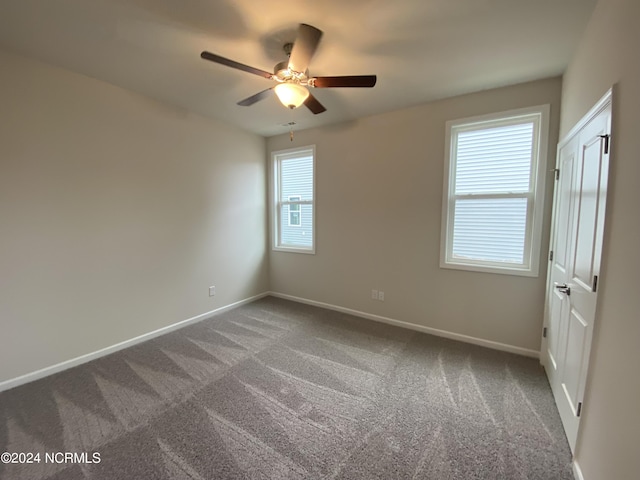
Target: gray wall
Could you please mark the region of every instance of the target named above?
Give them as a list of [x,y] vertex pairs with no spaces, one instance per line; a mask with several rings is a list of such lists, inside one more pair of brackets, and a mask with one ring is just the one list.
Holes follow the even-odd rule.
[[[559,119],[561,79],[555,78],[448,99],[417,107],[365,118],[351,123],[296,132],[292,143],[287,134],[270,138],[266,144],[269,152],[297,146],[316,144],[316,255],[270,251],[270,282],[272,291],[429,327],[532,350],[539,350],[543,313],[549,222],[553,182],[547,181],[546,212],[539,278],[532,278],[440,269],[439,263],[445,134],[445,123],[449,120],[542,104],[551,104],[549,168],[554,164]],[[385,302],[371,300],[371,289],[385,291]]]
[[[267,291],[265,144],[264,138],[181,111],[93,79],[0,52],[0,320],[0,382],[65,361]],[[217,297],[208,297],[208,286],[217,286]]]
[[640,67],[638,48],[640,44],[640,2],[636,0],[600,0],[582,40],[564,77],[562,96],[562,114],[561,131],[563,136],[614,83],[613,128],[606,224],[598,309],[595,326],[590,368],[583,408],[583,417],[575,455],[586,480],[614,479],[627,480],[638,478],[640,467],[638,436],[640,432],[640,377],[637,370],[640,365],[640,253],[640,215],[638,211],[640,204]]

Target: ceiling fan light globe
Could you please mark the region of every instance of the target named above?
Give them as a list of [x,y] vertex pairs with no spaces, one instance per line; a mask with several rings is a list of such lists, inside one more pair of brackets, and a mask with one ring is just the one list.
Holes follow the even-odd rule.
[[298,84],[292,83],[280,83],[275,88],[275,92],[281,102],[285,107],[292,108],[296,108],[302,105],[309,96],[309,91],[304,87]]

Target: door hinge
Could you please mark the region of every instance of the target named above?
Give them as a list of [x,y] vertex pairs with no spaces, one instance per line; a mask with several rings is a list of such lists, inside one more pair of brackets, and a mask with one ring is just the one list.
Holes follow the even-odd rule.
[[598,276],[596,275],[593,276],[592,288],[592,292],[596,292],[597,291],[598,281]]
[[609,153],[610,135],[608,134],[602,134],[604,135],[599,135],[599,137],[604,139],[604,153],[607,154]]
[[549,261],[553,261],[554,255],[553,251],[551,250],[549,254]]
[[582,402],[579,402],[576,411],[576,417],[580,417],[582,408]]
[[547,327],[544,327],[543,330],[543,338],[546,338],[547,336]]
[[560,169],[559,168],[555,168],[553,171],[555,172],[555,179],[558,180],[559,180],[560,173]]

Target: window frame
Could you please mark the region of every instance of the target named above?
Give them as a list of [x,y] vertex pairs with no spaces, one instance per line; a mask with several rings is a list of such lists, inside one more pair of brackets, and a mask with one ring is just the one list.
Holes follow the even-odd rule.
[[[453,120],[446,122],[446,135],[442,214],[440,268],[500,274],[534,277],[539,276],[539,270],[544,213],[546,169],[548,152],[549,122],[550,107],[548,104]],[[527,119],[534,119],[533,148],[530,177],[529,193],[473,194],[455,195],[455,174],[457,155],[457,133],[518,124]],[[457,258],[453,257],[453,234],[456,199],[473,198],[527,198],[527,214],[525,232],[524,259],[522,264]]]
[[[315,222],[316,212],[316,204],[315,200],[316,192],[316,152],[315,145],[306,145],[308,146],[297,147],[281,150],[271,152],[270,173],[270,211],[271,247],[273,251],[309,254],[315,254],[316,248],[316,226]],[[311,239],[311,247],[297,245],[283,245],[281,239],[281,233],[280,228],[282,212],[282,206],[291,204],[289,198],[286,202],[280,200],[281,171],[280,166],[281,161],[302,156],[311,156],[312,160],[312,196],[311,200],[300,200],[292,202],[300,206],[300,226],[302,226],[302,205],[311,205],[311,228],[312,232]]]

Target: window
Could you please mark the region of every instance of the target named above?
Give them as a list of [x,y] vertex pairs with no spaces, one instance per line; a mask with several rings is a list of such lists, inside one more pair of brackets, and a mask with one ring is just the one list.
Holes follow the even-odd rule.
[[301,226],[301,212],[299,203],[290,203],[293,202],[299,202],[302,198],[299,196],[289,196],[288,200],[290,202],[288,206],[289,210],[289,221],[288,226]]
[[314,230],[314,169],[315,149],[314,145],[301,148],[272,152],[272,241],[274,250],[307,253],[315,253]]
[[447,145],[444,187],[441,252],[441,267],[517,275],[537,276],[541,238],[549,106],[541,106],[493,115],[447,122]]

